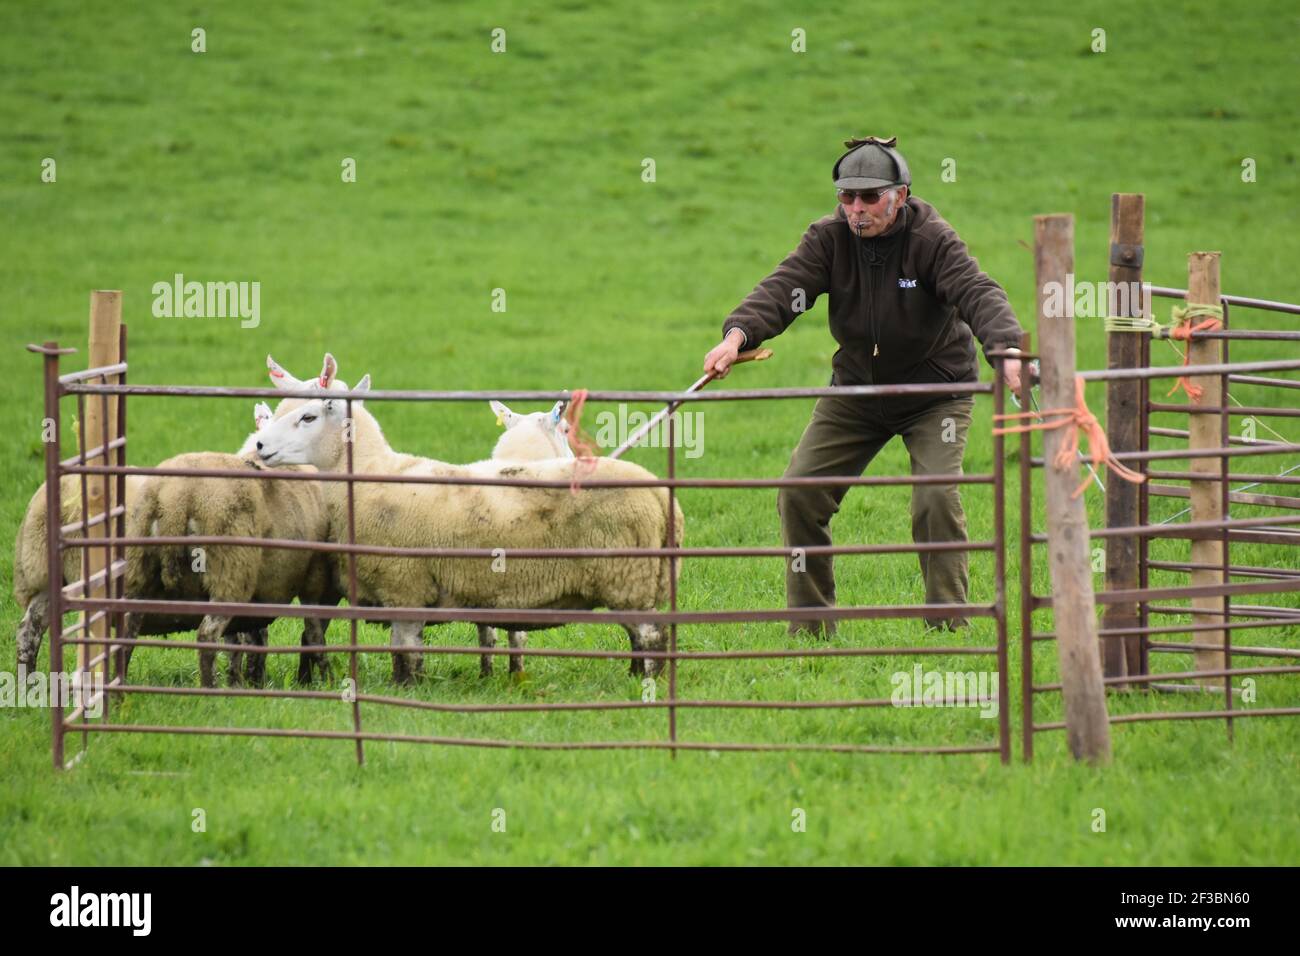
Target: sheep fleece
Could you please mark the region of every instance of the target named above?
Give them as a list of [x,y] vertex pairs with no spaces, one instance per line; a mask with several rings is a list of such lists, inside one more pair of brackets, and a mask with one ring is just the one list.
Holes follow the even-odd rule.
[[[388,606],[568,609],[649,609],[668,603],[670,560],[664,557],[626,558],[534,559],[509,557],[511,548],[659,548],[667,544],[667,488],[583,488],[575,495],[568,489],[458,485],[387,485],[359,482],[355,489],[357,543],[411,547],[505,549],[504,571],[494,571],[492,558],[406,558],[357,555],[359,601]],[[412,457],[401,470],[401,474],[511,476],[568,481],[573,476],[573,460],[507,464],[488,460],[463,467]],[[632,463],[602,457],[583,479],[654,479],[653,474]],[[345,486],[330,483],[331,524],[337,540],[346,541]],[[682,541],[684,518],[676,501],[674,545]],[[346,557],[340,557],[339,574],[346,580]]]
[[[152,476],[140,489],[138,504],[128,511],[128,537],[201,535],[268,538],[277,537],[308,541],[329,540],[323,494],[317,482]],[[296,595],[311,604],[329,590],[328,560],[324,555],[298,550],[206,545],[206,574],[192,571],[192,548],[180,546],[128,548],[127,593],[132,596],[154,595],[160,584],[169,599],[290,603]],[[158,467],[186,469],[208,468],[253,469],[257,467],[241,457],[205,451],[180,455],[163,462]]]

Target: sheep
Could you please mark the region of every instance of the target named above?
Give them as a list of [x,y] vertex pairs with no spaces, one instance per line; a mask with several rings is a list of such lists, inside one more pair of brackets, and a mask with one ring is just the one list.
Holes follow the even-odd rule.
[[[48,627],[49,603],[47,544],[47,508],[46,489],[43,482],[30,501],[16,537],[13,582],[15,600],[24,613],[17,631],[17,666],[19,670],[34,669],[44,635]],[[149,614],[136,622],[136,635],[156,636],[192,629],[197,618]],[[65,474],[60,481],[62,524],[70,524],[81,519],[81,476]],[[82,548],[68,548],[63,555],[63,582],[66,586],[82,579]],[[129,475],[125,479],[125,501],[129,514],[138,499],[147,476]],[[255,424],[259,427],[271,418],[270,407],[260,402],[255,409]],[[254,448],[251,435],[241,452]],[[264,643],[264,627],[259,626],[259,635]]]
[[[294,539],[304,541],[328,541],[330,536],[323,492],[318,482],[165,476],[150,476],[140,488],[128,516],[128,537],[166,537],[191,535]],[[128,547],[126,591],[130,598],[228,602],[289,603],[297,596],[305,605],[338,603],[329,556],[320,552],[214,544],[205,547],[203,568],[196,569],[185,546]],[[241,455],[204,452],[182,454],[159,464],[163,469],[264,469],[254,454],[256,433],[244,445],[249,451]],[[197,638],[199,642],[219,642],[232,623],[230,616],[211,614],[202,617]],[[329,669],[323,654],[302,652],[298,680],[309,684],[315,668],[324,676]],[[327,621],[305,618],[302,647],[323,645]],[[215,650],[199,651],[201,686],[215,687]],[[260,684],[264,671],[264,654],[249,655],[247,678]],[[231,684],[240,683],[241,652],[230,654],[229,677]],[[134,639],[138,616],[129,615],[125,639]],[[261,405],[258,418],[269,417],[269,409]],[[260,630],[261,644],[265,641],[265,627]]]
[[[356,541],[363,544],[429,547],[663,547],[668,540],[668,496],[665,488],[593,488],[575,496],[566,488],[418,484],[388,485],[366,481],[354,487]],[[671,561],[667,558],[510,559],[508,573],[496,573],[483,564],[448,558],[402,558],[356,555],[358,595],[369,603],[387,607],[428,607],[652,610],[668,601]],[[361,474],[498,477],[515,476],[572,481],[576,460],[507,464],[490,461],[461,466],[393,451],[377,422],[359,400],[353,400],[350,428],[344,401],[323,397],[283,401],[272,420],[257,436],[258,458],[269,467],[308,463],[324,471],[345,471],[347,442],[351,441],[354,471]],[[654,475],[629,461],[596,458],[590,479],[651,479]],[[665,643],[665,629],[653,624],[625,625],[633,650],[661,650]],[[331,482],[326,492],[334,535],[345,526],[345,485]],[[393,664],[394,681],[408,684],[422,670],[422,654],[396,653]],[[423,621],[392,623],[393,647],[415,647],[421,643]],[[658,659],[633,659],[631,672],[655,675],[660,669]],[[685,520],[674,500],[672,544],[680,544]],[[533,631],[554,625],[514,623],[509,626]],[[368,392],[370,379],[367,374],[354,390]]]
[[575,458],[568,440],[569,426],[563,415],[567,402],[557,402],[549,412],[538,412],[527,414],[517,414],[499,401],[490,401],[489,405],[497,417],[498,425],[504,425],[506,430],[494,447],[490,458],[501,461],[543,460],[550,458]]
[[[499,424],[506,430],[493,448],[491,459],[499,461],[529,461],[556,458],[573,459],[574,455],[568,440],[569,424],[563,417],[567,402],[557,401],[550,411],[520,414],[514,412],[501,402],[493,400],[489,404]],[[479,623],[478,630],[480,646],[490,648],[496,645],[496,629]],[[518,649],[526,645],[527,631],[510,630],[507,635],[511,648]],[[523,655],[510,655],[509,670],[511,674],[523,674]],[[481,676],[489,677],[493,668],[492,655],[486,654],[481,657]]]

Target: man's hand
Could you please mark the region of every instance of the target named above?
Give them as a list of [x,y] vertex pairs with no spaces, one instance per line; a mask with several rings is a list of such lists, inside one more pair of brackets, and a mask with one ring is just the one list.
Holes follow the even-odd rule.
[[1021,360],[1017,358],[1005,358],[1003,361],[1003,374],[1004,380],[1008,388],[1013,392],[1018,393],[1021,385]]
[[744,339],[744,333],[738,329],[734,328],[728,331],[726,338],[706,355],[703,368],[706,372],[713,371],[716,379],[725,378],[739,353],[740,344]]

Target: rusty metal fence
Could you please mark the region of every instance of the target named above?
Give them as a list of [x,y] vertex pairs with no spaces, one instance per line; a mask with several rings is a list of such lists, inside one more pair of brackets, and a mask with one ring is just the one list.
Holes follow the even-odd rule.
[[[1231,603],[1234,597],[1300,592],[1300,570],[1232,563],[1231,545],[1247,543],[1296,547],[1300,542],[1300,514],[1272,517],[1232,518],[1232,503],[1300,512],[1300,496],[1248,494],[1249,487],[1300,484],[1299,464],[1272,475],[1258,468],[1245,472],[1232,471],[1233,462],[1297,454],[1300,444],[1282,439],[1265,441],[1233,436],[1231,416],[1300,418],[1296,405],[1243,405],[1231,396],[1231,383],[1285,391],[1300,389],[1300,381],[1261,374],[1300,370],[1300,359],[1231,363],[1228,351],[1231,341],[1300,342],[1300,331],[1231,329],[1228,317],[1233,306],[1300,315],[1299,305],[1222,294],[1223,329],[1190,332],[1190,339],[1222,340],[1223,362],[1211,365],[1151,367],[1151,337],[1143,334],[1138,367],[1080,373],[1085,382],[1139,380],[1140,448],[1116,453],[1114,457],[1146,475],[1138,489],[1138,524],[1092,529],[1092,539],[1136,538],[1138,545],[1138,588],[1096,592],[1097,606],[1137,604],[1137,626],[1101,627],[1100,641],[1138,641],[1139,672],[1103,678],[1109,688],[1178,693],[1208,691],[1207,682],[1222,680],[1222,708],[1111,714],[1111,724],[1169,720],[1224,719],[1229,740],[1237,718],[1300,715],[1300,707],[1261,707],[1245,709],[1234,706],[1233,678],[1300,672],[1300,665],[1233,666],[1232,659],[1300,659],[1300,648],[1234,645],[1233,631],[1300,626],[1300,608]],[[1053,606],[1051,597],[1032,593],[1033,546],[1047,542],[1047,535],[1033,533],[1034,507],[1032,469],[1043,467],[1043,459],[1032,456],[1032,435],[1023,432],[1020,443],[1020,588],[1022,743],[1024,760],[1032,760],[1035,733],[1065,729],[1063,721],[1035,723],[1034,695],[1061,692],[1061,683],[1034,683],[1034,646],[1056,639],[1051,631],[1034,632],[1033,613]],[[1151,497],[1190,498],[1190,487],[1156,482],[1204,482],[1208,478],[1220,487],[1222,521],[1151,521]],[[1220,447],[1151,449],[1150,437],[1188,439],[1190,431],[1151,425],[1153,414],[1218,415]],[[1217,375],[1223,396],[1217,407],[1152,401],[1149,387],[1154,380]],[[1152,539],[1219,539],[1223,548],[1221,565],[1151,559]],[[1222,653],[1224,666],[1151,672],[1150,654],[1191,654]],[[1196,570],[1219,571],[1220,579],[1216,585],[1152,587],[1151,572],[1185,574]],[[1217,476],[1191,470],[1162,470],[1161,462],[1214,458],[1221,464]],[[1149,295],[1185,300],[1186,290],[1146,285]],[[1202,618],[1189,623],[1151,624],[1151,618],[1183,615]],[[1218,598],[1218,610],[1178,605],[1199,598]],[[1223,644],[1196,639],[1207,632],[1223,633]],[[1020,395],[1028,408],[1029,386],[1027,377]],[[1189,635],[1186,643],[1168,640],[1179,633]],[[1257,578],[1248,583],[1234,583],[1232,578]],[[1200,687],[1172,682],[1196,680]],[[1233,482],[1246,482],[1244,488],[1231,489]]]
[[[361,763],[366,741],[547,749],[633,749],[732,751],[792,750],[861,753],[997,753],[1005,764],[1010,759],[1011,735],[1008,712],[1004,439],[994,437],[992,472],[980,474],[737,479],[677,477],[673,418],[668,419],[666,479],[583,481],[583,487],[666,487],[671,542],[676,491],[685,488],[780,488],[806,484],[874,487],[936,485],[989,486],[993,497],[993,538],[978,541],[843,545],[803,548],[807,555],[877,555],[951,551],[992,553],[996,593],[992,603],[870,606],[805,609],[682,611],[678,605],[676,564],[683,559],[790,557],[791,549],[771,547],[665,547],[649,549],[507,549],[508,556],[521,558],[666,557],[673,563],[668,611],[596,611],[404,607],[357,606],[357,554],[490,560],[498,552],[482,548],[431,549],[362,545],[356,543],[354,496],[355,482],[497,485],[543,488],[569,487],[569,481],[453,476],[392,476],[355,473],[350,442],[345,473],[144,468],[127,466],[126,400],[128,396],[284,398],[276,389],[128,385],[124,330],[120,365],[60,375],[58,343],[28,347],[45,356],[45,415],[59,426],[60,398],[75,395],[82,422],[87,396],[117,403],[117,435],[102,437],[114,464],[88,465],[98,449],[88,449],[61,461],[58,441],[46,444],[46,486],[48,515],[61,515],[61,477],[113,476],[116,486],[107,539],[92,540],[84,533],[100,520],[87,517],[83,492],[81,521],[49,521],[50,673],[63,671],[65,647],[86,647],[76,669],[87,684],[97,666],[105,669],[103,720],[89,718],[85,701],[71,710],[51,707],[54,767],[65,767],[65,736],[81,733],[83,751],[91,733],[163,733],[352,740]],[[347,656],[354,689],[357,685],[359,655],[406,653],[663,660],[668,674],[668,697],[654,700],[460,704],[356,692],[348,699],[335,691],[261,688],[144,686],[128,684],[124,617],[128,613],[344,619],[349,625],[349,643],[312,649]],[[678,664],[683,661],[920,655],[994,658],[997,666],[997,734],[987,743],[964,745],[892,746],[830,741],[739,742],[686,740],[678,728],[678,711],[700,708],[791,710],[891,707],[892,698],[762,701],[679,697]],[[275,539],[218,537],[128,537],[125,532],[125,480],[128,475],[177,475],[248,480],[343,481],[347,483],[347,543],[322,543]],[[237,545],[322,551],[348,555],[347,606],[130,600],[123,592],[126,546]],[[827,646],[693,652],[679,648],[677,626],[740,622],[808,622],[851,619],[979,618],[995,622],[995,645],[880,647]],[[458,713],[637,710],[656,709],[666,712],[666,735],[659,739],[547,741],[384,733],[363,729],[363,705]],[[665,651],[362,645],[357,638],[359,620],[444,622],[666,624],[669,643]],[[259,697],[344,702],[351,716],[351,731],[260,727],[163,726],[114,722],[108,701],[127,694],[202,697]],[[675,407],[688,402],[798,399],[837,396],[992,395],[995,413],[1003,412],[1004,393],[1000,368],[992,383],[767,389],[683,393],[618,391],[589,392],[587,402],[653,402]],[[569,392],[335,391],[304,394],[345,400],[350,420],[353,402],[477,402],[489,399],[551,401],[570,398]],[[106,575],[60,586],[65,551],[103,547],[109,556]],[[130,647],[241,652],[249,654],[302,653],[299,647],[136,639]],[[62,614],[77,610],[112,623],[109,638],[93,637],[80,625],[63,629]],[[107,582],[106,594],[91,593]]]

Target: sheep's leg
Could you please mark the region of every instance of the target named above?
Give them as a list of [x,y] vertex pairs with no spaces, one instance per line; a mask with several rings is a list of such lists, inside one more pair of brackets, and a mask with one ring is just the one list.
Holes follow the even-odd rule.
[[[267,655],[256,653],[249,653],[244,655],[246,659],[244,673],[245,682],[251,686],[258,687],[263,686],[265,682],[265,670]],[[248,643],[254,646],[266,647],[269,642],[269,627],[261,627],[248,636],[252,637]]]
[[[396,684],[413,683],[423,670],[423,655],[412,653],[398,653],[393,655],[393,679]],[[392,635],[391,642],[393,647],[416,647],[421,646],[424,622],[420,621],[395,621],[392,625]]]
[[[226,628],[232,619],[228,616],[209,615],[204,617],[198,630],[197,640],[201,643],[221,643]],[[214,670],[217,652],[213,650],[199,650],[199,664],[201,687],[216,687]]]
[[[327,656],[319,652],[308,652],[304,650],[300,655],[298,682],[302,684],[311,684],[317,672],[323,681],[327,681],[329,676],[329,666]],[[302,648],[326,646],[325,634],[328,623],[325,619],[304,619],[304,626],[301,638]]]
[[[654,624],[623,625],[631,638],[632,651],[663,651],[666,645],[666,630]],[[663,668],[664,660],[655,658],[638,658],[632,660],[630,670],[631,675],[656,676]]]
[[[641,625],[623,625],[629,636],[632,650],[637,651],[643,650],[640,629]],[[645,660],[641,658],[632,658],[630,664],[630,674],[634,675],[640,675],[645,673]]]
[[40,592],[34,596],[27,608],[21,621],[16,635],[17,651],[17,668],[20,673],[34,669],[45,631],[48,625],[49,609],[49,592]]
[[[496,644],[496,632],[494,628],[480,623],[477,627],[480,648],[494,648]],[[490,677],[493,671],[493,654],[482,654],[480,660],[480,675],[485,678]]]
[[[228,653],[227,680],[229,686],[235,687],[243,685],[243,666],[246,655],[241,651],[233,650]],[[245,632],[238,632],[229,636],[230,641],[238,645],[243,645],[249,643],[249,635]]]
[[[526,645],[528,636],[526,631],[509,631],[509,643],[512,649],[523,649]],[[513,674],[522,674],[524,670],[524,655],[520,654],[510,654],[509,672]]]
[[129,667],[135,647],[134,643],[138,637],[143,625],[144,614],[128,612],[126,616],[121,641],[125,645],[121,665],[121,671],[124,682],[129,671]]
[[[665,651],[667,644],[667,629],[662,626],[651,624],[636,625],[641,632],[641,649],[648,651]],[[666,661],[661,658],[647,658],[644,662],[646,675],[652,677],[658,676],[666,666]]]

